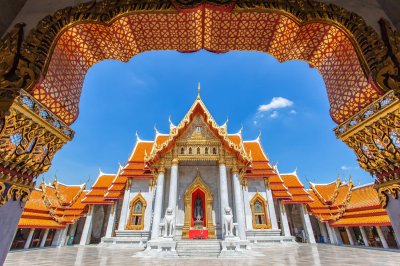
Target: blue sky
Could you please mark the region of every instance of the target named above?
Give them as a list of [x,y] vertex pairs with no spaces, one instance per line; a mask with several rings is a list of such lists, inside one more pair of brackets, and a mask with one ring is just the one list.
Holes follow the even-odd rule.
[[223,54],[216,54],[204,51],[186,54],[172,51],[145,52],[133,58],[127,63],[111,60],[107,60],[94,65],[86,75],[80,105],[80,116],[72,126],[76,133],[75,138],[56,154],[52,166],[48,172],[44,174],[45,180],[53,179],[55,174],[62,183],[73,184],[85,182],[90,177],[90,184],[97,178],[100,168],[107,173],[116,173],[119,162],[124,165],[134,146],[136,130],[142,139],[154,139],[154,125],[161,132],[168,133],[169,128],[168,117],[176,124],[181,120],[197,96],[197,83],[201,81],[201,97],[218,123],[223,124],[229,117],[228,132],[235,133],[243,126],[243,139],[255,139],[260,132],[265,152],[269,155],[271,162],[277,163],[281,172],[291,172],[296,168],[304,184],[308,180],[318,183],[331,182],[339,175],[343,180],[351,176],[355,184],[371,183],[373,179],[368,173],[359,168],[354,154],[346,145],[336,138],[332,130],[336,126],[329,116],[329,105],[324,82],[316,69],[310,68],[307,63],[299,61],[280,63],[268,54],[256,52],[231,52]]

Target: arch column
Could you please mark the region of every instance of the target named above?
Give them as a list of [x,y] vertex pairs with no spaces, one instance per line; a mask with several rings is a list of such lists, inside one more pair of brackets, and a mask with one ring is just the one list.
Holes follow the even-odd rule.
[[24,246],[24,249],[29,249],[30,245],[32,241],[33,236],[35,229],[33,228],[31,228],[29,232],[29,234]]
[[265,182],[266,192],[267,202],[269,213],[272,229],[278,230],[279,229],[278,225],[277,220],[275,209],[272,192],[269,186],[269,182],[266,178]]
[[280,209],[281,225],[284,235],[285,236],[291,236],[290,228],[289,225],[288,221],[286,208],[285,204],[283,204],[281,200],[278,200],[279,208]]
[[360,230],[363,240],[365,246],[368,247],[369,245],[368,241],[368,237],[363,226],[358,227],[360,228]]
[[46,228],[48,229],[45,229],[45,232],[41,241],[40,246],[42,248],[45,246],[46,240],[50,229]]
[[388,249],[389,247],[384,235],[380,226],[376,226],[376,229],[382,244],[383,248]]
[[154,210],[153,220],[151,234],[151,239],[153,240],[158,238],[159,236],[159,230],[162,212],[162,206],[164,187],[165,168],[161,167],[158,171],[158,173],[156,191]]

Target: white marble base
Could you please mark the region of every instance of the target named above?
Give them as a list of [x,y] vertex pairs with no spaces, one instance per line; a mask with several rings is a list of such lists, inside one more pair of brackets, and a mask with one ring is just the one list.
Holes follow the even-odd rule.
[[164,237],[166,238],[162,238],[155,240],[151,240],[147,242],[147,250],[156,250],[160,252],[169,252],[176,253],[176,241],[171,237]]
[[241,240],[237,237],[226,237],[221,243],[222,252],[225,251],[237,251],[250,249],[250,242],[247,240]]

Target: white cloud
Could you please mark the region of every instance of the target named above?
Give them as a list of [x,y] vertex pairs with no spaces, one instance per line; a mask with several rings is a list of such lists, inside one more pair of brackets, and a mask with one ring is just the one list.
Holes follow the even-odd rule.
[[289,114],[296,115],[297,113],[297,111],[295,110],[291,110],[289,113]]
[[341,170],[346,171],[355,170],[359,168],[357,167],[355,167],[343,165],[340,167]]
[[271,115],[270,114],[270,118],[274,118],[273,119],[278,117],[279,114],[278,111],[273,111]]
[[273,97],[270,103],[262,105],[259,106],[258,111],[259,112],[266,112],[271,110],[289,107],[293,105],[293,103],[291,100],[281,97]]

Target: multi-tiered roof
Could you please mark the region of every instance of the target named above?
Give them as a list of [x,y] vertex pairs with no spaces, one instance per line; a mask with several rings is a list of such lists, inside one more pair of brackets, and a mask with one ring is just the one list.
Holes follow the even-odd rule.
[[64,228],[67,224],[71,224],[86,214],[87,210],[86,205],[82,201],[86,193],[85,188],[85,184],[79,185],[66,185],[54,180],[52,184],[46,184],[42,182],[39,187],[33,190],[29,199],[26,204],[20,220],[18,226],[20,228]]

